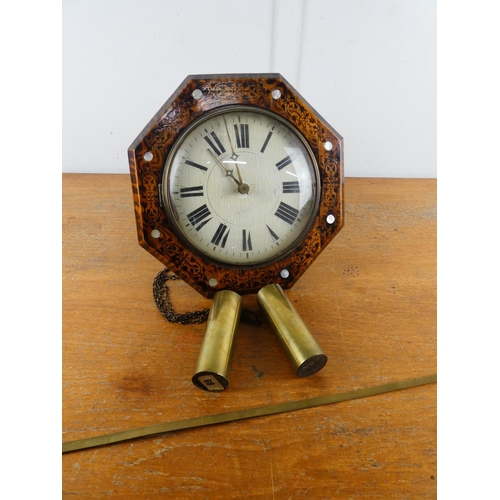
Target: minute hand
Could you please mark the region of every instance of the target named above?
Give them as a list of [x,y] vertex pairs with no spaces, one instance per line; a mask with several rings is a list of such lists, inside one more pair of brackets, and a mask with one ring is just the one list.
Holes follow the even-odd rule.
[[[234,161],[236,161],[238,158],[240,156],[235,153],[228,127],[225,117],[223,115],[223,118],[227,134],[229,142],[232,152],[232,154],[230,158]],[[241,181],[241,176],[240,178],[240,183]]]
[[235,181],[238,186],[240,186],[241,182],[233,176],[233,171],[225,166],[214,154],[210,149],[207,149],[207,150],[217,163],[224,169],[225,173],[226,176],[230,177]]

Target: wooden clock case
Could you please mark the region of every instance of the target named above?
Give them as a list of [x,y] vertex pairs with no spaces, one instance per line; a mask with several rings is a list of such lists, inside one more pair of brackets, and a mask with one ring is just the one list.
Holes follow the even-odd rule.
[[[255,293],[267,284],[276,283],[286,290],[294,284],[344,225],[343,170],[343,139],[298,93],[280,74],[230,74],[226,75],[192,75],[187,77],[130,146],[128,152],[139,244],[166,266],[205,297],[210,298],[219,290],[231,290],[240,294]],[[315,156],[319,170],[321,195],[318,210],[310,230],[303,240],[292,251],[273,263],[257,267],[240,269],[213,264],[183,245],[170,224],[161,205],[159,188],[167,157],[176,140],[191,123],[209,111],[222,107],[244,105],[271,111],[293,125],[304,136]]]

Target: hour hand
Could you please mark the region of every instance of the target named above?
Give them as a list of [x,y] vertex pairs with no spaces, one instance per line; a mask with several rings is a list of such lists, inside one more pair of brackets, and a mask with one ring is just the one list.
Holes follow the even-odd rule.
[[235,181],[238,186],[242,183],[240,181],[234,177],[233,172],[233,171],[225,166],[214,154],[210,149],[206,149],[209,153],[220,166],[224,169],[225,173],[226,176],[230,177]]

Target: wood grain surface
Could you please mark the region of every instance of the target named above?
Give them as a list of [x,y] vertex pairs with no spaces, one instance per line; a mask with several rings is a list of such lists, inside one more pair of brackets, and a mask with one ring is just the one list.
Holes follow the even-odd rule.
[[[163,266],[137,244],[132,196],[129,175],[63,175],[63,441],[95,436],[152,424],[342,392],[436,372],[436,181],[432,179],[345,179],[345,227],[292,289],[286,292],[329,359],[324,369],[310,377],[298,379],[266,322],[260,326],[240,325],[228,389],[221,393],[208,393],[195,388],[191,381],[205,325],[183,326],[166,322],[156,308],[151,291],[153,279]],[[436,384],[369,398],[243,421],[171,433],[63,455],[63,497],[97,498],[248,499],[331,499],[336,498],[411,499],[436,498]],[[211,306],[210,302],[180,280],[169,285],[177,311],[189,311]],[[255,295],[244,296],[244,306],[258,312]]]

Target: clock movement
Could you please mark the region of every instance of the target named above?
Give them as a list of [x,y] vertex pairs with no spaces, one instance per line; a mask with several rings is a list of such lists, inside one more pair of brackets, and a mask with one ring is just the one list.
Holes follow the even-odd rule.
[[[344,225],[343,185],[343,142],[341,137],[299,94],[280,74],[189,75],[131,145],[128,151],[139,244],[203,296],[210,298],[223,291],[238,294],[259,293],[258,301],[268,319],[280,308],[276,304],[269,309],[269,301],[287,302],[281,291],[292,287]],[[214,378],[211,383],[219,390],[225,389],[226,378]],[[241,308],[239,304],[224,313],[225,317],[234,313],[236,325]],[[296,312],[287,306],[288,316],[293,324],[299,323]],[[304,369],[302,375],[316,370]],[[284,341],[285,348],[290,349],[289,342]]]

